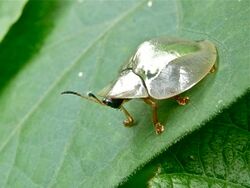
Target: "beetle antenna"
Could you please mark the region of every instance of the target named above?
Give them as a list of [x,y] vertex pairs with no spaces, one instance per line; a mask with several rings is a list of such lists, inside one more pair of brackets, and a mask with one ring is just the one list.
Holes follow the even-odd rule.
[[103,104],[103,102],[98,99],[93,93],[88,93],[88,96],[93,98],[97,101],[99,102],[97,103]]
[[65,91],[60,94],[70,94],[78,96],[84,99],[90,100],[99,104],[102,104],[103,105],[102,101],[99,100],[94,94],[90,93],[88,95],[89,97],[84,96],[78,93],[79,92],[71,91]]

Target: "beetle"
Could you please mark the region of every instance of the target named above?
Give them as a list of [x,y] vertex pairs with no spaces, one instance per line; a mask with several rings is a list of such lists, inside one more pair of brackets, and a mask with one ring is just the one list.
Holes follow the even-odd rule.
[[93,93],[89,93],[87,97],[73,91],[65,91],[61,94],[71,94],[79,96],[85,99],[91,100],[100,104],[103,105],[122,110],[127,118],[123,122],[125,126],[129,127],[133,124],[134,120],[128,111],[123,106],[124,102],[138,98],[143,99],[144,102],[152,107],[153,121],[156,134],[161,134],[164,130],[164,126],[159,122],[157,112],[157,100],[173,98],[181,105],[186,105],[189,99],[188,97],[180,97],[180,94],[193,87],[209,73],[215,71],[215,64],[217,57],[217,51],[215,45],[211,42],[207,40],[194,41],[185,39],[166,37],[158,37],[144,42],[140,44],[136,51],[125,65],[121,69],[119,76],[112,85],[99,94],[104,98],[102,100],[98,99]]

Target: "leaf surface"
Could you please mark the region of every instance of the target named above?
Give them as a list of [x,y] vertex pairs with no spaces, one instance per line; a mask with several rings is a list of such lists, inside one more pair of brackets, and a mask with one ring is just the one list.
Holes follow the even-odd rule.
[[22,12],[23,9],[28,0],[14,0],[16,1],[8,0],[1,0],[0,3],[0,43],[10,28],[18,19],[21,16]]
[[235,104],[206,125],[205,127],[189,136],[176,145],[171,148],[162,155],[150,163],[152,164],[146,167],[152,169],[152,166],[158,167],[156,174],[149,182],[149,187],[250,187],[250,170],[249,166],[250,162],[250,144],[249,140],[250,136],[249,130],[250,106],[250,93]]
[[[199,128],[205,122],[245,92],[249,86],[249,37],[248,33],[250,25],[247,20],[249,16],[249,1],[229,1],[225,3],[221,1],[206,1],[206,7],[202,1],[152,1],[152,4],[147,1],[82,1],[30,1],[23,17],[13,29],[13,32],[0,47],[0,62],[7,62],[13,65],[17,64],[18,69],[9,69],[2,81],[5,86],[1,88],[0,103],[1,110],[0,120],[0,187],[97,187],[101,185],[105,187],[111,187],[120,183],[135,170],[186,135]],[[135,127],[129,129],[122,126],[123,115],[118,111],[70,96],[61,96],[60,93],[65,90],[73,90],[85,93],[90,90],[96,92],[104,87],[117,76],[119,67],[128,60],[140,43],[148,39],[164,35],[177,36],[197,40],[208,39],[214,42],[218,50],[219,61],[216,73],[208,75],[206,79],[184,94],[190,96],[191,102],[186,107],[180,107],[173,100],[161,101],[159,109],[159,118],[166,126],[166,130],[161,136],[156,136],[152,127],[150,108],[139,100],[130,102],[125,106],[135,118],[137,123]],[[23,29],[25,22],[30,30],[25,30],[24,35],[15,40],[14,34]]]

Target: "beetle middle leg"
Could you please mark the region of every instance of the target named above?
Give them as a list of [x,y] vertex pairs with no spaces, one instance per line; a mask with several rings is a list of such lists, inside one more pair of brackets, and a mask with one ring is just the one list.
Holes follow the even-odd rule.
[[189,101],[189,97],[182,97],[178,95],[173,97],[177,102],[178,104],[183,106],[187,104]]
[[132,126],[134,121],[133,118],[126,109],[122,106],[120,107],[121,109],[124,113],[127,118],[127,119],[123,121],[124,126],[129,127],[131,127]]
[[156,134],[159,134],[163,132],[164,131],[164,127],[158,120],[157,107],[158,107],[156,102],[149,98],[145,98],[144,101],[146,103],[150,105],[152,109],[153,113],[153,123],[155,128]]

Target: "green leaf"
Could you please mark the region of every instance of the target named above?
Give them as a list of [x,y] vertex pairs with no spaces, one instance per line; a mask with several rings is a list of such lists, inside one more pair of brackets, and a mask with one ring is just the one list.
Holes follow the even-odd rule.
[[8,0],[1,0],[0,3],[0,43],[12,25],[18,20],[22,13],[24,7],[28,0],[14,0],[16,1]]
[[[189,136],[176,145],[171,148],[162,155],[149,164],[145,168],[149,169],[158,168],[156,175],[149,181],[149,187],[250,187],[250,145],[249,141],[250,135],[249,128],[250,112],[250,93],[235,104],[212,121],[208,123],[205,127]],[[135,182],[136,177],[135,175],[134,180]]]
[[[250,24],[246,24],[249,13],[249,1],[206,1],[206,7],[203,1],[152,1],[152,5],[146,1],[80,1],[61,1],[30,1],[20,21],[13,27],[12,32],[0,47],[0,61],[4,68],[5,72],[1,86],[0,105],[1,109],[0,118],[0,187],[111,187],[117,185],[138,168],[186,135],[200,127],[205,122],[210,119],[247,90],[249,86],[249,34]],[[206,79],[185,94],[189,96],[192,101],[187,106],[181,107],[171,100],[161,101],[159,108],[159,118],[166,126],[166,131],[160,136],[155,135],[152,125],[150,108],[139,100],[130,102],[125,106],[135,118],[137,123],[135,127],[129,129],[122,126],[123,115],[118,111],[85,101],[75,97],[60,95],[61,91],[68,90],[74,90],[84,93],[90,90],[96,92],[104,87],[117,76],[119,68],[133,53],[138,45],[145,40],[161,35],[171,35],[198,40],[208,39],[214,42],[218,48],[219,64],[216,73],[208,75]],[[23,31],[23,35],[16,35],[19,31]]]

